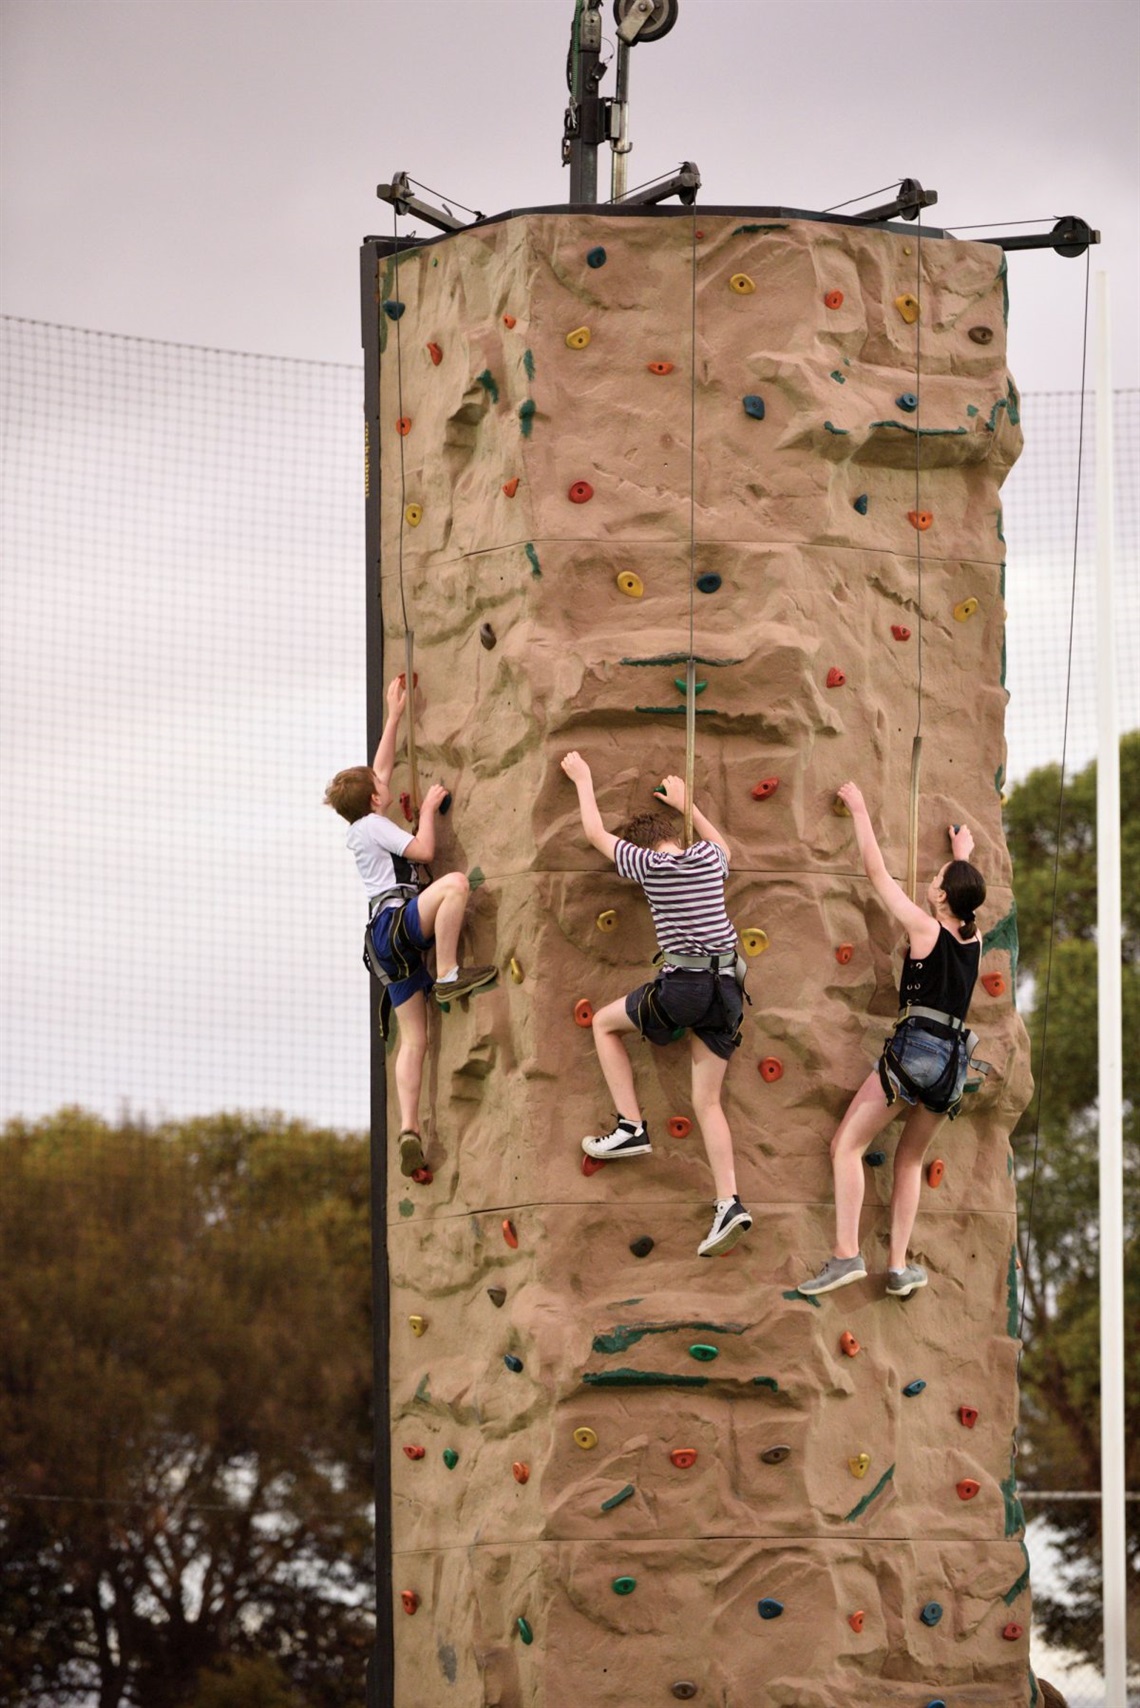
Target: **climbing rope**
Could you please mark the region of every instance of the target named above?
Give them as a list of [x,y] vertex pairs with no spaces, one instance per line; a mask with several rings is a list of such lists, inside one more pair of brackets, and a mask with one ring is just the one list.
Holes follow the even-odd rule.
[[922,750],[923,666],[922,530],[918,523],[921,513],[921,424],[922,402],[921,365],[922,286],[922,223],[920,210],[916,226],[915,347],[915,456],[914,511],[916,543],[917,617],[917,674],[915,731],[913,736],[909,787],[907,891],[912,901],[916,901],[918,880],[918,823]]
[[[404,539],[406,523],[406,476],[403,423],[404,415],[402,380],[402,351],[401,316],[398,312],[394,319],[396,354],[397,400],[399,455],[400,487],[398,534],[398,577],[401,611],[405,635],[405,677],[407,700],[405,729],[410,780],[410,821],[415,822],[420,803],[420,798],[415,733],[414,700],[414,633],[408,622],[404,580]],[[398,211],[393,203],[393,222],[394,300],[400,304]]]
[[691,357],[690,407],[689,631],[686,670],[685,792],[686,796],[684,835],[686,847],[693,843],[693,801],[695,758],[695,700],[696,696],[694,647],[696,560],[695,520],[697,317],[697,260],[696,209],[694,204],[691,213],[691,314],[690,335]]

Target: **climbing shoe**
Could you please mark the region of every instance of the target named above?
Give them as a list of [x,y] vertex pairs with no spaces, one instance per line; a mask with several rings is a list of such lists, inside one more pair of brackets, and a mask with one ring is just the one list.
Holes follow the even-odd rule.
[[447,981],[435,981],[432,992],[437,1003],[444,1004],[457,1000],[494,982],[499,970],[494,966],[460,966],[455,977]]
[[698,1256],[720,1255],[730,1250],[752,1228],[752,1217],[735,1195],[732,1199],[718,1201],[710,1232],[698,1247]]
[[399,1135],[400,1170],[403,1175],[409,1177],[427,1166],[420,1135],[412,1130],[402,1130]]
[[853,1282],[866,1278],[866,1266],[860,1254],[852,1258],[830,1257],[817,1276],[797,1286],[796,1291],[805,1296],[814,1296],[832,1291]]
[[588,1155],[599,1160],[606,1160],[650,1154],[652,1149],[644,1121],[633,1122],[617,1115],[614,1130],[602,1136],[588,1136],[582,1139],[582,1149]]
[[886,1292],[888,1296],[903,1298],[909,1297],[914,1291],[928,1284],[928,1278],[924,1269],[918,1265],[908,1265],[901,1271],[890,1270],[887,1277]]

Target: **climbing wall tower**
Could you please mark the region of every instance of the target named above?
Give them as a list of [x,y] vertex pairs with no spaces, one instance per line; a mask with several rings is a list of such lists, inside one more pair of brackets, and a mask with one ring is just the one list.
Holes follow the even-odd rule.
[[[387,1176],[395,1699],[400,1708],[614,1708],[681,1700],[746,1708],[1022,1708],[1037,1695],[1027,1667],[1028,1575],[1012,1466],[1017,1330],[1011,1128],[1029,1093],[1024,1030],[1012,1007],[1016,937],[1000,806],[1004,756],[1002,480],[1020,448],[1017,395],[1005,369],[1005,264],[999,248],[849,222],[676,210],[518,214],[400,252],[371,239],[365,250],[372,607],[381,612],[387,676],[404,667],[406,626],[413,630],[420,774],[453,790],[438,866],[472,874],[466,958],[499,964],[499,985],[432,1021],[428,1184]],[[697,657],[695,793],[733,848],[728,906],[749,951],[751,1008],[725,1090],[751,1235],[722,1261],[697,1258],[713,1193],[688,1101],[688,1053],[630,1044],[654,1155],[584,1173],[580,1139],[611,1113],[580,1004],[603,1005],[645,978],[654,948],[646,904],[586,845],[559,758],[574,746],[590,760],[605,822],[616,827],[685,756],[685,658]],[[989,884],[982,972],[971,1017],[994,1073],[935,1142],[912,1247],[931,1284],[904,1304],[883,1297],[893,1129],[866,1159],[865,1281],[813,1303],[793,1290],[832,1249],[829,1137],[895,1014],[899,935],[871,894],[834,791],[849,776],[863,785],[892,871],[906,876],[912,744],[922,720],[917,856],[923,885],[945,857],[947,823],[969,821]]]

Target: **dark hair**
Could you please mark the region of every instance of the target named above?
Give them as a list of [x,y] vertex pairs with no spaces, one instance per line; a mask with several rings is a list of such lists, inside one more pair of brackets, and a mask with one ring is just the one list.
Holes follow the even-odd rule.
[[941,884],[949,909],[961,922],[964,937],[970,938],[976,935],[975,911],[982,906],[986,898],[986,883],[980,871],[966,860],[951,860],[943,872]]
[[331,806],[343,818],[352,823],[370,813],[372,796],[377,792],[377,779],[373,771],[367,766],[356,766],[340,772],[332,779],[325,792],[324,803]]
[[676,826],[662,815],[654,812],[644,812],[635,816],[618,830],[619,837],[640,847],[651,850],[657,849],[663,842],[677,840]]

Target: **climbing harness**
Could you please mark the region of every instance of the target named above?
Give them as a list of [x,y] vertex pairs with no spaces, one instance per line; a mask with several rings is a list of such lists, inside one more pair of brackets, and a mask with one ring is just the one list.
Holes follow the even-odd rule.
[[[945,1114],[952,1120],[957,1116],[966,1090],[975,1091],[992,1066],[974,1055],[980,1040],[959,1016],[920,1005],[908,1005],[899,1014],[877,1064],[880,1081],[888,1107],[893,1106],[902,1090],[934,1113]],[[946,1066],[933,1086],[921,1087],[914,1082],[899,1059],[898,1049],[906,1035],[905,1027],[912,1026],[945,1038],[949,1034],[954,1046]],[[964,1054],[967,1074],[961,1089],[956,1089]]]

